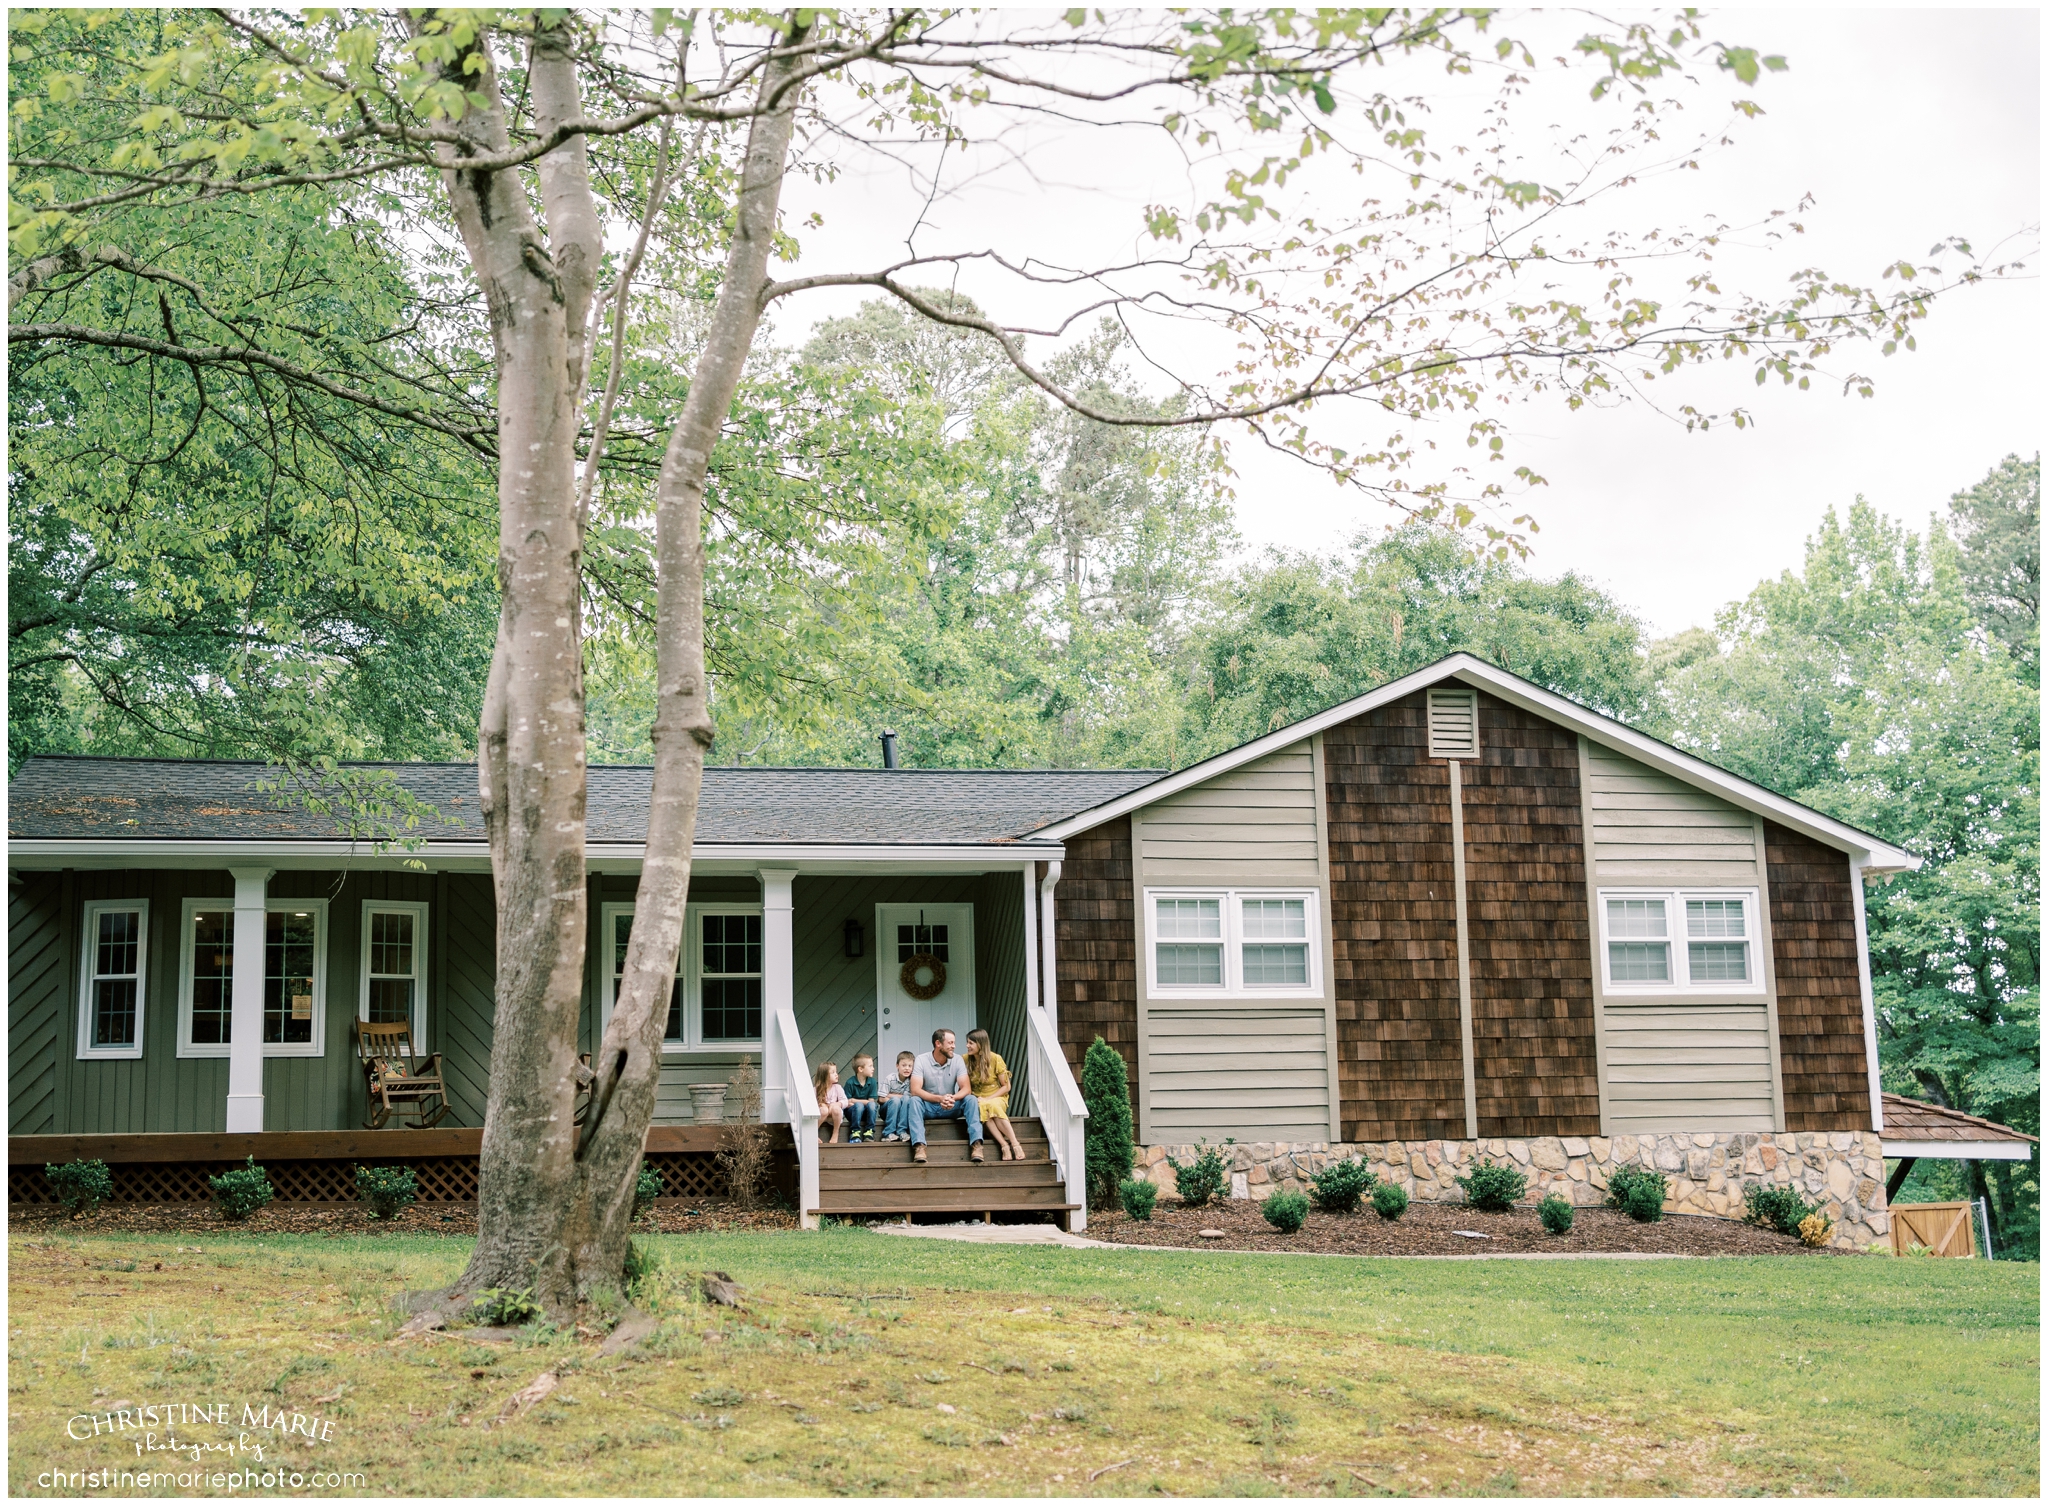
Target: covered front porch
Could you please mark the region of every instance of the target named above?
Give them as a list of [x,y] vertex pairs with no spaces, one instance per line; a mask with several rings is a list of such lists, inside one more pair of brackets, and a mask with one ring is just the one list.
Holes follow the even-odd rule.
[[[759,1059],[765,1122],[790,1124],[798,1162],[797,1210],[808,1228],[824,1216],[1045,1209],[1075,1228],[1086,1225],[1080,1190],[1084,1107],[1057,1033],[1055,990],[1042,984],[1058,975],[1053,910],[1058,859],[991,868],[977,855],[944,863],[899,861],[882,866],[829,858],[741,873],[703,872],[693,879],[655,1117],[656,1127],[706,1124],[730,1114],[724,1091],[744,1059]],[[846,1081],[863,1055],[886,1077],[900,1053],[925,1053],[936,1029],[951,1029],[960,1042],[979,1026],[1012,1070],[1011,1111],[1039,1166],[961,1174],[949,1149],[952,1131],[934,1135],[932,1166],[912,1167],[902,1145],[854,1145],[821,1152],[815,1072],[829,1061]],[[590,1035],[600,1033],[624,959],[637,875],[594,872],[591,883],[599,965]]]
[[[365,867],[95,868],[23,876],[14,911],[17,955],[25,932],[45,931],[49,1046],[40,1062],[17,1047],[10,1143],[12,1197],[20,1201],[43,1160],[72,1158],[89,1141],[125,1188],[203,1198],[199,1164],[257,1154],[292,1163],[278,1195],[345,1199],[356,1160],[433,1162],[438,1183],[460,1187],[475,1150],[441,1145],[448,1135],[475,1137],[486,1112],[495,996],[495,917],[490,873],[468,854],[419,873],[387,858]],[[790,1127],[788,1194],[807,1226],[834,1212],[930,1211],[950,1197],[979,1212],[1006,1206],[994,1175],[973,1195],[907,1188],[902,1146],[865,1146],[822,1178],[813,1069],[830,1060],[849,1078],[856,1056],[873,1056],[885,1075],[899,1050],[926,1051],[933,1028],[986,1029],[1013,1072],[1012,1112],[1039,1129],[1054,1191],[1080,1163],[1082,1107],[1040,979],[1055,976],[1051,914],[1057,857],[992,866],[985,850],[916,854],[822,854],[769,863],[711,857],[695,865],[648,1154],[707,1159],[732,1108],[726,1089],[744,1060],[760,1069],[763,1121]],[[596,857],[587,883],[590,936],[578,1048],[593,1050],[609,1015],[631,927],[638,861]],[[365,1023],[405,1023],[420,1053],[437,1056],[446,1112],[428,1129],[403,1112],[375,1130],[357,1030]],[[104,985],[107,927],[140,938],[133,955],[111,959],[132,969],[135,1023],[105,1049]],[[1083,1218],[1079,1199],[1035,1186],[1022,1200]],[[676,1192],[711,1190],[679,1160]],[[901,1198],[860,1197],[869,1180],[902,1188]],[[194,1175],[162,1170],[185,1159]]]

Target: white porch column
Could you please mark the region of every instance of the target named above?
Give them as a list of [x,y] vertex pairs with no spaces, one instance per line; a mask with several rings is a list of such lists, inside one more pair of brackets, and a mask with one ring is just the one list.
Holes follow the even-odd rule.
[[1037,954],[1036,939],[1038,935],[1036,878],[1036,861],[1022,868],[1023,932],[1025,987],[1025,1003],[1027,1008],[1036,1007],[1040,1001],[1040,960]]
[[230,868],[235,881],[229,1070],[225,1128],[228,1133],[256,1133],[264,1130],[264,1098],[262,1046],[265,971],[267,881],[273,870],[258,868]]
[[785,1056],[785,1035],[776,1022],[786,1017],[794,1025],[793,952],[793,869],[763,869],[758,872],[762,888],[763,1000],[762,1122],[783,1123],[792,1122],[787,1087],[792,1071],[800,1075],[808,1072],[807,1063],[789,1063]]
[[1849,860],[1858,972],[1872,1129],[1881,1134],[1884,1128],[1880,1059],[1867,927],[1864,863],[1863,855],[1852,855]]
[[1058,1004],[1055,893],[1063,868],[1061,861],[1050,861],[1039,887],[1040,963],[1040,1002],[1052,1027],[1052,1039],[1058,1040]]

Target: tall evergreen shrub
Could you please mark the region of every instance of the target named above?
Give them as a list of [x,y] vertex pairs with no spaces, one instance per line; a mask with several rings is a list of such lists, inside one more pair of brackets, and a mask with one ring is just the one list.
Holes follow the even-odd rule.
[[1094,1208],[1115,1206],[1119,1185],[1130,1177],[1134,1159],[1133,1132],[1126,1065],[1120,1054],[1099,1035],[1084,1056],[1080,1087],[1089,1115],[1085,1136],[1085,1161],[1088,1202]]

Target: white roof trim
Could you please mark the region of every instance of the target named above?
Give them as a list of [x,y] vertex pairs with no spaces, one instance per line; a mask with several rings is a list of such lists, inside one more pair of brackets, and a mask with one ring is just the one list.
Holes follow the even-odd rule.
[[1062,840],[1149,805],[1449,678],[1487,691],[1502,700],[1584,734],[1587,738],[1862,860],[1861,867],[1872,872],[1914,871],[1921,863],[1914,855],[1681,751],[1466,653],[1457,653],[1354,698],[1033,833],[1040,840]]
[[[128,867],[163,865],[182,867],[219,866],[250,860],[283,860],[297,867],[328,865],[336,861],[381,862],[468,860],[488,867],[489,849],[480,841],[426,841],[413,848],[394,841],[381,852],[370,841],[233,839],[66,839],[12,839],[7,846],[10,863],[71,861],[67,866]],[[1031,840],[956,844],[740,843],[696,843],[692,851],[692,863],[722,866],[784,863],[807,869],[815,865],[882,865],[925,864],[982,869],[1064,857],[1062,845],[1035,837]],[[636,863],[644,860],[644,842],[591,842],[586,844],[587,863]]]
[[1881,1138],[1882,1154],[1886,1159],[1997,1160],[2025,1161],[2031,1159],[2032,1147],[2027,1143],[2002,1140],[1967,1141],[1945,1140],[1921,1141],[1887,1135]]

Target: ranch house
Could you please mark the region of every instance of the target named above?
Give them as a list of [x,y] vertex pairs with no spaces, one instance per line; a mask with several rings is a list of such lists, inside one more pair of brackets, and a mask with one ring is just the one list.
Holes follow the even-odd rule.
[[[1749,1180],[1795,1181],[1833,1204],[1842,1244],[1885,1237],[1885,1155],[1999,1154],[1949,1126],[1894,1145],[1880,1095],[1863,886],[1916,865],[1912,855],[1468,655],[1457,655],[1185,770],[707,769],[649,1161],[676,1196],[716,1191],[713,1158],[741,1061],[757,1063],[790,1194],[803,1216],[1040,1210],[1082,1227],[1080,1055],[1100,1035],[1128,1062],[1142,1174],[1169,1184],[1167,1154],[1229,1140],[1238,1196],[1358,1153],[1420,1197],[1443,1196],[1475,1156],[1513,1158],[1544,1191],[1596,1203],[1612,1166],[1641,1161],[1666,1170],[1676,1211],[1737,1215]],[[351,841],[325,817],[256,790],[260,764],[38,756],[10,787],[10,1197],[42,1199],[41,1165],[82,1155],[108,1161],[121,1199],[204,1197],[204,1176],[254,1153],[286,1198],[347,1199],[358,1162],[415,1165],[427,1198],[471,1196],[493,1044],[494,896],[472,765],[387,766],[434,813],[407,849]],[[913,1168],[903,1145],[818,1146],[812,1066],[925,1048],[934,1027],[987,1028],[1018,1079],[1011,1099],[1031,1160],[975,1166],[935,1128],[931,1165]],[[589,770],[586,1051],[605,1020],[629,928],[651,772],[598,765]],[[382,1095],[377,1062],[399,1037],[439,1092]]]

